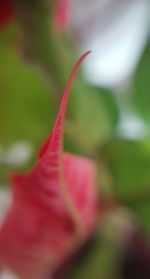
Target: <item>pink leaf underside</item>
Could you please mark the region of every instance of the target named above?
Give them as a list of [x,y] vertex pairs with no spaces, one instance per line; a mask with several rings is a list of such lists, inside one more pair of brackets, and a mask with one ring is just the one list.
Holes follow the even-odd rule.
[[39,278],[43,271],[52,270],[61,263],[73,248],[73,243],[76,247],[77,234],[78,226],[82,225],[84,234],[87,237],[91,232],[95,224],[96,218],[97,202],[97,195],[95,181],[95,166],[93,162],[84,158],[66,153],[63,154],[62,148],[63,142],[64,120],[68,97],[72,81],[77,70],[83,59],[88,55],[87,51],[79,60],[75,66],[69,78],[62,100],[59,112],[51,135],[41,148],[39,161],[32,171],[25,175],[17,175],[13,177],[13,194],[12,203],[4,222],[0,232],[0,258],[1,264],[7,265],[23,278]]

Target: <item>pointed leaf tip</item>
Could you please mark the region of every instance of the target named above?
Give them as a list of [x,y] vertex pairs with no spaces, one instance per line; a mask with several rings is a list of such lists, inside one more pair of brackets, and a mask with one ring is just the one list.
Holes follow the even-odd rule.
[[78,59],[78,60],[74,67],[73,68],[73,69],[68,79],[68,81],[64,91],[64,94],[62,98],[60,108],[56,122],[56,124],[59,118],[60,118],[62,114],[65,115],[66,109],[68,98],[70,91],[73,80],[80,66],[84,60],[91,52],[90,50],[86,52]]
[[73,69],[68,79],[64,92],[61,102],[58,114],[55,122],[51,136],[49,136],[46,142],[42,147],[40,153],[40,155],[46,154],[46,152],[50,151],[55,150],[57,154],[61,153],[59,152],[62,146],[63,137],[64,123],[63,125],[67,106],[68,100],[69,95],[72,83],[75,76],[81,64],[84,60],[91,52],[90,50],[86,52],[78,59],[78,60]]

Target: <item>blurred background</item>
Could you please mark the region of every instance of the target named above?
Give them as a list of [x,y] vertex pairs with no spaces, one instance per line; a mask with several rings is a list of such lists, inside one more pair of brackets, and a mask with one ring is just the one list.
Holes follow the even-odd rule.
[[[58,106],[69,74],[78,56],[85,51],[91,49],[92,53],[86,60],[73,85],[71,92],[65,129],[65,150],[95,159],[97,163],[97,175],[102,203],[100,225],[92,239],[55,274],[53,278],[88,279],[127,279],[150,278],[150,4],[149,0],[72,0],[47,1],[37,0],[32,3],[28,0],[10,2],[0,0],[0,187],[0,207],[1,221],[9,202],[9,179],[12,172],[17,171],[23,172],[30,169],[35,162],[38,148],[47,136],[53,125],[58,110]],[[4,279],[9,275],[4,274]],[[36,1],[40,5],[35,5]]]

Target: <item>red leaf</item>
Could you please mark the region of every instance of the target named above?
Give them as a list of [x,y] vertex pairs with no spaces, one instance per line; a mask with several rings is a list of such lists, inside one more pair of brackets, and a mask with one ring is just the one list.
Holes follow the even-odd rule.
[[17,175],[13,177],[13,196],[12,203],[1,229],[0,234],[0,261],[2,265],[7,265],[23,278],[38,278],[49,272],[53,272],[65,259],[69,255],[88,237],[95,227],[97,214],[97,195],[95,179],[95,167],[94,163],[87,159],[66,153],[63,154],[63,143],[64,121],[70,88],[75,74],[79,66],[83,60],[90,52],[86,52],[79,60],[75,66],[69,78],[61,103],[58,115],[53,129],[51,135],[41,149],[39,161],[32,171],[24,175]]

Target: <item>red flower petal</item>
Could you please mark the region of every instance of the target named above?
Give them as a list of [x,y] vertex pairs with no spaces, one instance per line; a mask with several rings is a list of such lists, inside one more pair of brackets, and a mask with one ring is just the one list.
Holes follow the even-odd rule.
[[97,214],[97,195],[95,181],[95,167],[94,163],[87,159],[67,153],[63,154],[63,144],[64,122],[65,115],[70,88],[75,74],[80,64],[89,52],[86,52],[79,60],[75,66],[69,78],[62,100],[59,112],[51,135],[41,149],[39,160],[33,171],[27,174],[13,177],[13,197],[12,204],[10,208],[0,232],[0,261],[2,265],[7,265],[23,278],[38,278],[43,275],[48,271],[52,271],[71,253],[85,240],[95,227]]

